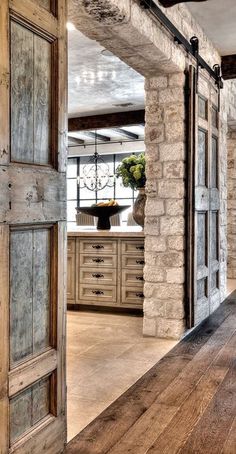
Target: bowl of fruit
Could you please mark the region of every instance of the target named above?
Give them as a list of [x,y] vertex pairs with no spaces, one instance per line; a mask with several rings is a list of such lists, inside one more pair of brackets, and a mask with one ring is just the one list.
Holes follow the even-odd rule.
[[117,201],[113,200],[115,199],[110,199],[109,201],[105,202],[100,202],[89,207],[81,207],[77,208],[77,212],[80,213],[84,213],[98,218],[97,225],[97,229],[100,230],[109,230],[111,227],[110,221],[110,217],[122,212],[123,211],[129,208],[130,207],[126,205],[124,206],[120,206]]

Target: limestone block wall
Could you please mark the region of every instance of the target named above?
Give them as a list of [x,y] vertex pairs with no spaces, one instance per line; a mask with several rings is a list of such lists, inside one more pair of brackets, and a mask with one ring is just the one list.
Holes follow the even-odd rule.
[[145,232],[145,267],[144,271],[145,285],[144,322],[144,335],[179,338],[183,333],[185,328],[184,297],[184,283],[185,215],[185,124],[184,91],[185,77],[183,73],[177,73],[166,76],[146,79],[146,137],[145,141],[146,147],[147,171],[147,194]]
[[228,146],[228,157],[227,161],[228,167],[228,226],[227,232],[228,238],[228,278],[232,279],[236,279],[236,131],[229,131],[227,144]]

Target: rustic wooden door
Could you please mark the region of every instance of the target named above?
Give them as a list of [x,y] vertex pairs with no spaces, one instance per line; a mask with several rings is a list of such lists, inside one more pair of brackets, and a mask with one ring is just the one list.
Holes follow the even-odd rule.
[[217,308],[220,303],[219,268],[219,231],[220,214],[219,175],[219,137],[218,90],[213,80],[200,74],[198,82],[198,90],[196,84],[196,72],[192,66],[190,72],[190,122],[189,177],[189,213],[189,271],[189,304],[190,308],[189,319],[190,327],[198,324]]
[[67,63],[66,58],[66,0],[1,0],[0,5],[0,215],[0,453],[33,454],[47,453],[54,454],[62,452],[66,437],[65,396],[65,301],[66,225],[66,192],[65,188],[66,152],[66,90]]

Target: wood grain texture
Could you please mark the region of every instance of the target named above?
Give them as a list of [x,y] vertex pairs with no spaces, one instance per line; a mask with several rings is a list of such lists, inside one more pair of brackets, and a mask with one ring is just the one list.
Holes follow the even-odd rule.
[[227,438],[225,442],[222,450],[222,454],[234,454],[236,450],[236,417],[235,417],[232,425]]
[[10,81],[9,58],[9,28],[8,5],[8,0],[2,0],[0,3],[0,34],[1,38],[0,55],[1,66],[0,67],[0,97],[1,101],[0,116],[0,165],[8,165],[10,158],[9,133],[9,89]]
[[[62,121],[67,125],[66,104],[61,112],[60,123],[58,117],[59,104],[63,101],[58,97],[59,89],[65,97],[67,63],[66,54],[66,26],[67,0],[48,1],[16,0],[2,0],[0,7],[1,58],[0,81],[1,104],[0,109],[0,241],[1,262],[0,279],[0,329],[0,448],[1,454],[17,453],[54,454],[62,452],[66,438],[65,405],[65,374],[64,370],[65,340],[65,279],[66,259],[65,252],[58,254],[58,250],[66,251],[66,234],[59,235],[56,223],[66,220],[66,175],[57,169],[58,141],[53,140],[53,130],[58,137]],[[24,420],[25,412],[28,408],[28,392],[31,388],[31,421]],[[60,157],[66,164],[66,149],[65,142],[60,150]],[[9,138],[12,132],[12,163],[9,162]],[[12,284],[11,301],[14,307],[9,311],[10,271]],[[50,249],[54,244],[47,227],[53,230],[57,247]],[[50,381],[50,400],[48,384],[44,383],[45,375],[52,374]],[[11,316],[11,348],[9,348],[9,312]],[[11,34],[7,33],[10,16],[12,21]],[[8,238],[9,223],[11,227],[11,248]],[[7,106],[12,94],[11,115]],[[11,371],[9,365],[9,355],[12,354]],[[34,233],[39,223],[41,232]],[[11,400],[11,418],[9,418],[9,404]],[[11,432],[11,445],[9,449],[9,432]],[[49,298],[53,302],[49,309]],[[8,257],[10,251],[11,257],[10,264]],[[9,77],[12,83],[10,88]],[[54,348],[50,350],[51,343]]]
[[30,429],[31,425],[31,389],[29,388],[21,392],[18,396],[17,396],[10,401],[10,443],[13,444],[15,440],[25,432]]
[[34,94],[34,42],[33,33],[22,26],[12,21],[11,24],[11,160],[25,162],[34,162],[34,127],[33,120],[34,104],[33,100]]
[[6,167],[0,167],[0,222],[5,222],[18,224],[38,222],[53,222],[66,219],[66,182],[65,175],[59,173],[54,170],[49,170],[38,168],[33,168],[16,165],[11,165],[6,173]]
[[21,25],[12,21],[11,24],[11,39],[12,43],[11,50],[11,151],[11,157],[12,161],[28,163],[46,164],[50,163],[51,123],[51,44],[47,41]]
[[48,347],[50,343],[50,290],[50,278],[51,270],[50,257],[51,253],[50,248],[50,236],[51,234],[50,229],[42,229],[33,231],[33,352],[36,353]]
[[11,265],[10,270],[11,274],[10,279],[11,290],[10,303],[10,357],[12,366],[19,361],[26,360],[29,356],[37,354],[44,349],[49,346],[50,319],[50,229],[33,229],[12,231],[10,243],[11,247],[10,261]]
[[48,351],[43,353],[30,361],[10,371],[9,376],[9,396],[11,397],[19,392],[23,389],[35,382],[41,377],[49,374],[55,370],[57,366],[57,353],[53,348]]
[[199,327],[191,333],[184,339],[158,363],[134,385],[69,443],[65,451],[66,454],[74,454],[80,452],[88,454],[121,454],[125,453],[136,454],[156,454],[193,453],[203,454],[228,453],[233,454],[235,450],[235,436],[232,431],[236,415],[236,403],[234,398],[236,378],[235,359],[236,333],[235,323],[236,317],[236,293],[227,301]]
[[67,34],[66,24],[67,20],[67,0],[60,0],[58,3],[58,15],[59,19],[58,24],[58,42],[56,47],[55,45],[55,53],[57,64],[54,68],[54,77],[56,81],[59,76],[57,87],[58,93],[55,102],[55,117],[57,120],[57,126],[55,129],[55,144],[56,148],[54,151],[54,156],[57,152],[57,158],[55,164],[59,172],[65,172],[67,164],[67,156],[66,152],[68,143],[68,138],[67,134],[68,130],[68,111],[67,113],[68,105],[68,96],[66,88],[68,83],[67,78],[68,78],[67,69],[67,41],[65,38]]
[[20,393],[15,397],[10,400],[10,425],[11,429],[10,434],[10,443],[12,444],[39,421],[49,414],[50,410],[50,378],[48,377],[37,382],[33,385]]
[[38,3],[38,5],[43,7],[48,11],[52,10],[51,9],[51,0],[36,0],[36,3]]
[[[35,25],[38,29],[45,32],[51,36],[58,37],[59,33],[59,25],[57,19],[48,11],[44,8],[40,7],[36,2],[32,2],[32,0],[9,0],[9,6],[11,9],[12,14],[25,19],[30,23]],[[66,0],[59,0],[58,3],[59,5]],[[66,17],[67,14],[64,8],[63,14]],[[64,34],[63,37],[64,40]]]
[[0,428],[1,426],[0,435],[0,451],[2,454],[6,454],[8,449],[9,430],[8,423],[8,414],[9,410],[8,399],[8,381],[9,359],[9,290],[8,286],[9,280],[9,227],[5,225],[0,224],[0,255],[1,259],[0,274]]
[[66,437],[65,430],[65,425],[64,418],[60,417],[56,418],[51,416],[49,416],[37,427],[32,430],[27,434],[20,440],[16,442],[10,450],[10,454],[17,452],[17,454],[24,454],[29,453],[40,454],[44,453],[51,454],[60,454]]
[[196,426],[193,432],[180,452],[182,454],[190,453],[190,448],[194,453],[199,454],[209,453],[220,454],[224,446],[225,441],[229,433],[236,414],[236,399],[234,398],[236,390],[236,383],[235,379],[236,373],[235,363],[229,370],[219,387],[218,391],[213,398],[203,416]]
[[55,397],[55,415],[61,415],[64,422],[64,443],[66,439],[66,362],[66,303],[67,267],[67,262],[66,258],[67,252],[67,226],[66,222],[59,222],[54,229],[54,246],[55,254],[54,259],[58,265],[57,270],[57,275],[55,281],[57,284],[57,297],[54,302],[56,321],[57,319],[55,337],[58,354],[57,377],[55,390],[57,394]]
[[51,162],[50,150],[51,142],[51,94],[53,91],[51,84],[51,74],[52,70],[51,53],[51,44],[44,39],[34,34],[34,113],[33,117],[34,131],[34,162],[41,164],[47,164]]
[[72,132],[73,131],[91,130],[98,129],[113,127],[117,127],[127,125],[145,124],[145,110],[138,110],[140,111],[119,112],[108,114],[90,116],[84,117],[80,117],[70,118],[68,121],[68,130]]
[[21,361],[33,354],[33,343],[32,332],[33,328],[32,324],[33,312],[33,276],[32,272],[33,268],[33,258],[32,254],[33,246],[33,234],[32,229],[28,231],[16,231],[11,233],[10,242],[10,300],[10,361],[12,366],[19,361]]
[[199,79],[198,93],[196,90],[196,76],[195,71],[191,71],[192,75],[191,95],[192,101],[192,107],[191,120],[196,125],[195,130],[189,131],[192,136],[192,145],[191,149],[193,164],[192,169],[194,176],[191,182],[192,188],[190,194],[193,206],[192,215],[190,237],[193,244],[193,259],[189,259],[192,267],[192,277],[190,297],[192,313],[191,320],[191,326],[196,325],[203,320],[218,307],[220,303],[219,274],[219,246],[220,242],[219,233],[219,215],[220,203],[218,182],[219,184],[219,162],[218,137],[219,133],[217,129],[218,123],[218,100],[216,96],[217,92],[211,81],[201,75]]

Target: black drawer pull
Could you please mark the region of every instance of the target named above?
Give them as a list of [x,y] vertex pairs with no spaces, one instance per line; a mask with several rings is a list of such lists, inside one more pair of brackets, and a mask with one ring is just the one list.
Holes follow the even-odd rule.
[[95,244],[97,245],[92,245],[92,248],[99,250],[100,249],[104,249],[104,246],[99,244]]
[[143,276],[136,276],[136,280],[143,281],[144,280]]
[[144,260],[136,260],[136,262],[137,264],[144,265],[145,261],[144,263]]
[[136,246],[136,249],[139,250],[144,250],[144,246],[142,245],[140,246]]
[[93,290],[92,293],[96,295],[104,295],[104,292],[100,290]]
[[92,261],[96,263],[100,263],[104,262],[104,259],[100,258],[93,258]]
[[142,293],[136,293],[136,296],[140,298],[144,298],[144,294]]
[[94,273],[93,272],[92,277],[100,279],[98,278],[104,278],[104,275],[100,273]]

